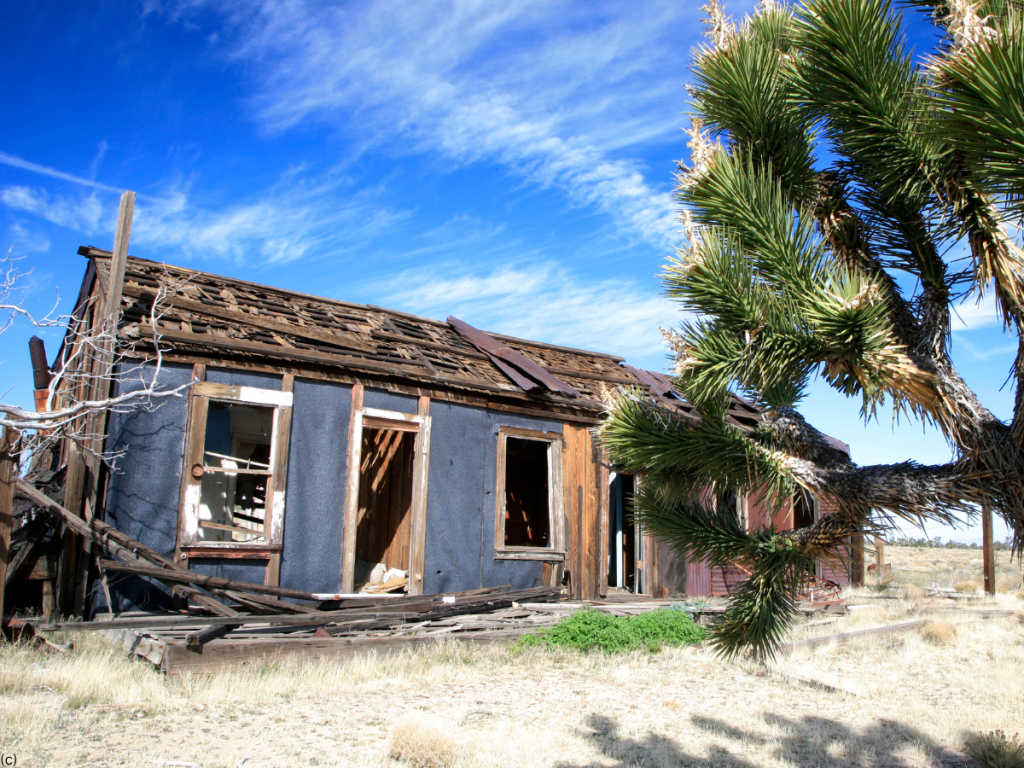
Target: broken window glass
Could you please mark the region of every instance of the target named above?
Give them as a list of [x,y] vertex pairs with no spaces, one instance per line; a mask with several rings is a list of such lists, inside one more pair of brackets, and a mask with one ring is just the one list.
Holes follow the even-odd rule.
[[202,469],[199,514],[199,540],[207,542],[266,543],[266,491],[271,474],[271,447],[273,435],[274,411],[272,407],[224,403],[211,401],[208,408]]
[[504,541],[506,547],[551,547],[551,535],[549,473],[549,442],[507,436],[505,448],[505,476],[504,480],[505,496]]

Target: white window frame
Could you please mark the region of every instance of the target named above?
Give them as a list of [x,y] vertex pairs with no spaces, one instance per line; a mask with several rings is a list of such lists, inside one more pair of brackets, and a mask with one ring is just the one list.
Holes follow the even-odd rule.
[[[198,382],[192,386],[190,397],[190,417],[185,442],[177,544],[180,559],[186,559],[193,549],[198,557],[210,553],[216,556],[217,550],[236,551],[252,551],[254,555],[282,550],[285,507],[285,491],[293,393],[286,391]],[[267,482],[264,530],[264,542],[231,542],[205,541],[199,537],[202,473],[197,477],[192,471],[194,466],[202,465],[208,413],[210,402],[273,407],[269,478]]]
[[[563,496],[563,460],[564,440],[561,433],[548,432],[501,426],[498,431],[497,466],[495,488],[495,525],[494,560],[534,560],[554,562],[565,562],[565,546]],[[538,441],[548,444],[549,543],[548,547],[515,547],[505,545],[505,502],[506,444],[509,437]]]

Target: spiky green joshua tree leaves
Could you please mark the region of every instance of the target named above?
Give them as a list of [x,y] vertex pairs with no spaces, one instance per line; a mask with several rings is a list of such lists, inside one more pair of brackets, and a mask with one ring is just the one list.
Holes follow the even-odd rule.
[[[751,573],[711,638],[728,655],[748,648],[770,657],[795,614],[794,591],[819,557],[835,551],[854,533],[883,526],[894,518],[963,522],[984,503],[1001,513],[1013,531],[1017,548],[1024,543],[1024,392],[1024,355],[1019,354],[1012,374],[1017,396],[1013,420],[1006,424],[987,410],[954,369],[950,357],[950,305],[965,295],[994,292],[1008,329],[1020,338],[1024,316],[1024,259],[1018,239],[1024,208],[1024,10],[1017,0],[949,0],[896,10],[885,0],[808,0],[793,8],[764,0],[753,15],[737,27],[714,0],[706,9],[710,42],[695,53],[690,165],[679,167],[678,190],[688,240],[664,269],[666,290],[697,318],[668,336],[675,351],[677,384],[697,409],[697,418],[682,417],[635,392],[619,392],[601,434],[611,460],[644,477],[636,503],[638,521],[690,558],[741,565]],[[866,419],[888,400],[898,413],[935,424],[947,438],[957,457],[949,464],[856,466],[794,411],[813,375],[860,402]],[[746,531],[716,499],[724,492],[751,494],[777,510],[801,489],[833,498],[839,511],[800,531]],[[945,34],[928,59],[915,58],[904,40],[902,13],[929,13]],[[738,392],[765,409],[757,429],[742,431],[726,415],[732,392]],[[971,257],[958,264],[944,254],[965,243]]]

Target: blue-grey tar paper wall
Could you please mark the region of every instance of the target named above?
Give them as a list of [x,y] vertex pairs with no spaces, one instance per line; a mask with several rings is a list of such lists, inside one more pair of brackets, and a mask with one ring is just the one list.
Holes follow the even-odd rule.
[[[501,425],[561,433],[561,422],[499,412],[436,400],[431,403],[431,437],[427,503],[424,591],[429,594],[510,583],[516,589],[541,584],[541,562],[494,560],[495,494],[498,430]],[[281,586],[317,592],[335,592],[340,588],[351,398],[350,385],[296,378],[287,473]],[[154,406],[111,415],[107,448],[120,454],[110,479],[106,505],[107,519],[121,530],[164,555],[174,553],[188,397],[165,399]],[[169,594],[165,587],[141,579],[117,577],[115,609],[134,607],[152,609],[169,605]],[[189,566],[200,573],[263,583],[264,561],[192,559]],[[211,368],[208,382],[280,390],[280,376]],[[417,398],[367,388],[363,403],[368,407],[415,414]],[[175,387],[190,381],[191,366],[166,365],[159,380],[164,387]],[[118,383],[121,392],[141,387],[143,382],[135,372]]]
[[497,464],[498,428],[504,426],[562,433],[562,422],[510,414],[434,400],[431,404],[431,435],[426,532],[424,591],[429,594],[509,584],[515,589],[541,586],[542,563],[535,561],[494,560],[495,494]]
[[[184,440],[188,402],[187,392],[182,396],[153,400],[150,405],[110,414],[106,449],[117,457],[113,462],[105,504],[105,519],[123,532],[164,555],[171,556],[175,545]],[[123,575],[109,575],[116,611],[131,606],[151,611],[170,604],[170,591],[161,584]],[[160,388],[172,389],[188,384],[192,376],[192,366],[164,365],[157,382]],[[153,368],[148,366],[120,374],[117,386],[118,393],[137,391],[152,381]]]

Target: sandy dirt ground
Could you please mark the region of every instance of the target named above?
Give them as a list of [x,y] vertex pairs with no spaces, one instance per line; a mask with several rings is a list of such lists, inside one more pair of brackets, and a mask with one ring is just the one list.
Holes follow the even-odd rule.
[[[275,663],[209,676],[166,680],[146,662],[125,659],[96,635],[75,634],[76,649],[68,655],[9,645],[0,647],[0,753],[17,756],[19,766],[139,766],[196,764],[203,768],[283,766],[546,766],[606,768],[632,766],[965,766],[961,750],[966,732],[1024,731],[1024,600],[1013,595],[960,601],[930,599],[893,586],[881,592],[866,588],[849,595],[849,602],[865,605],[834,622],[796,629],[794,639],[927,618],[930,628],[789,652],[769,665],[719,659],[705,646],[617,656],[462,646],[449,642],[396,657],[301,665]],[[396,739],[415,732],[404,762],[391,759]],[[1009,613],[991,619],[962,608],[996,607]]]
[[[891,576],[898,583],[908,582],[924,587],[936,586],[945,588],[968,587],[980,590],[982,586],[982,551],[978,549],[966,549],[885,546],[885,562],[891,566]],[[1011,592],[1022,589],[1022,570],[1020,562],[1012,556],[1009,550],[995,551],[997,592]],[[869,554],[866,561],[873,562],[873,554]]]

